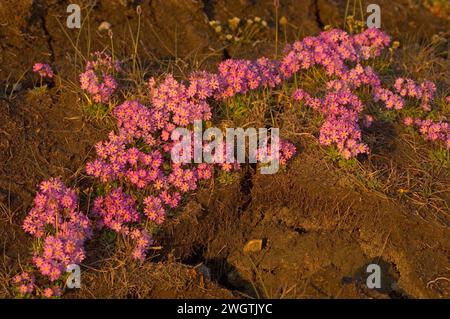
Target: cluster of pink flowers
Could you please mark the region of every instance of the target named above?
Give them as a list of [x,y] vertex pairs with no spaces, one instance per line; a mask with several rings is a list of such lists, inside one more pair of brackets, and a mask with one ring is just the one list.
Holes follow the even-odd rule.
[[62,289],[58,286],[52,286],[54,287],[49,287],[45,288],[42,292],[42,294],[45,298],[60,297],[62,294]]
[[34,200],[34,206],[24,220],[23,227],[26,232],[37,238],[44,238],[42,247],[35,251],[33,258],[33,262],[42,274],[49,277],[52,282],[59,279],[66,270],[68,265],[81,263],[85,257],[84,246],[84,241],[90,237],[92,233],[90,222],[86,215],[78,211],[78,199],[74,190],[68,188],[58,179],[52,179],[42,182],[39,187],[39,191]]
[[[368,29],[364,32],[352,36],[341,30],[334,30],[326,31],[315,37],[306,37],[302,41],[298,41],[286,48],[286,54],[282,61],[281,70],[285,77],[290,77],[301,69],[308,69],[317,65],[323,67],[328,75],[338,78],[331,80],[327,83],[327,92],[323,98],[313,97],[302,89],[294,90],[293,99],[299,101],[319,112],[324,116],[325,120],[320,130],[320,144],[329,145],[335,144],[344,158],[350,158],[362,153],[368,153],[369,149],[367,145],[362,142],[362,136],[359,121],[364,108],[360,98],[351,91],[363,85],[369,85],[373,87],[374,96],[382,92],[381,82],[371,67],[362,68],[360,61],[379,56],[383,48],[389,45],[390,41],[389,37],[378,29]],[[346,62],[356,62],[356,67],[350,68]],[[364,120],[364,124],[370,125],[374,118],[369,117],[370,123]]]
[[[409,90],[402,88],[402,78],[396,81],[397,94],[381,85],[381,80],[371,67],[362,67],[361,61],[379,56],[384,48],[390,44],[390,37],[377,28],[370,28],[359,34],[351,35],[341,30],[324,31],[315,37],[309,36],[286,47],[284,57],[279,61],[262,58],[255,61],[243,60],[226,60],[219,65],[217,74],[205,72],[196,72],[191,75],[187,91],[182,84],[169,77],[159,90],[155,88],[156,82],[152,79],[151,84],[152,92],[156,92],[153,97],[152,101],[159,113],[157,117],[163,124],[159,124],[157,128],[165,130],[161,136],[167,140],[173,126],[167,125],[168,113],[160,112],[161,107],[164,103],[172,107],[171,111],[179,113],[173,119],[174,124],[185,126],[193,121],[188,120],[187,111],[175,111],[187,100],[193,99],[207,107],[204,101],[208,98],[223,99],[264,87],[273,87],[288,79],[302,69],[308,69],[314,66],[322,66],[328,75],[337,78],[326,84],[329,91],[323,99],[306,96],[299,90],[294,93],[294,98],[298,100],[305,98],[305,103],[319,111],[325,116],[325,121],[321,129],[320,142],[325,145],[336,144],[344,157],[348,158],[370,151],[363,141],[359,122],[361,117],[364,125],[370,125],[374,119],[367,114],[362,115],[363,107],[359,97],[351,91],[365,85],[371,86],[374,102],[384,102],[386,109],[401,110],[405,105],[404,96],[421,97],[424,109],[429,111],[435,88],[433,83],[427,81],[412,89],[411,80],[407,81]],[[230,169],[230,164],[224,164],[225,169]],[[357,63],[352,69],[348,63]],[[158,93],[166,95],[158,97]]]
[[390,37],[385,33],[379,29],[375,28],[369,28],[362,32],[353,36],[353,38],[357,52],[358,57],[365,60],[379,56],[384,48],[389,46],[390,42]]
[[[263,164],[275,161],[276,160],[281,165],[286,165],[289,160],[296,154],[296,147],[291,143],[287,141],[278,139],[277,140],[268,142],[267,139],[264,143],[268,146],[266,147],[259,147],[256,152],[256,158],[258,162]],[[278,153],[272,153],[272,143],[278,143]]]
[[12,278],[13,283],[17,288],[18,293],[22,296],[25,296],[30,295],[34,292],[35,288],[35,277],[34,275],[29,273],[30,272],[23,272],[17,275]]
[[151,238],[145,229],[140,229],[137,225],[140,220],[139,212],[137,211],[135,201],[131,196],[124,193],[121,188],[114,189],[104,196],[100,196],[95,199],[92,212],[99,218],[98,225],[100,228],[104,226],[110,229],[129,237],[134,241],[135,245],[131,256],[136,259],[143,260],[148,249],[152,242]]
[[[322,32],[317,36],[307,37],[286,47],[284,57],[279,61],[262,58],[255,61],[241,60],[226,60],[219,65],[217,74],[202,72],[195,73],[190,77],[189,95],[201,99],[211,98],[220,99],[232,97],[237,94],[244,94],[251,90],[263,87],[273,87],[286,80],[302,69],[308,69],[315,66],[322,66],[328,75],[335,77],[326,85],[329,91],[324,98],[312,98],[300,89],[293,94],[295,99],[302,100],[325,116],[325,121],[321,129],[320,142],[325,145],[336,144],[344,157],[349,158],[369,151],[368,147],[363,143],[359,120],[363,117],[363,124],[369,124],[374,121],[368,114],[362,115],[363,107],[359,97],[351,91],[365,85],[371,86],[374,101],[382,101],[388,109],[403,109],[404,103],[402,96],[382,87],[380,79],[371,67],[362,67],[361,61],[379,56],[384,48],[390,44],[390,37],[380,30],[375,28],[370,28],[359,34],[351,35],[341,30],[336,29]],[[430,83],[424,83],[420,89],[427,92],[424,105],[431,101],[430,92],[434,91]],[[349,63],[355,63],[356,67],[350,68]],[[369,117],[370,123],[366,122]]]
[[326,118],[320,130],[320,136],[319,140],[322,145],[329,145],[336,144],[343,157],[348,159],[362,153],[366,153],[370,150],[362,141],[362,136],[360,127],[358,123],[359,115],[363,108],[362,103],[358,97],[347,88],[341,88],[340,90],[328,92],[324,98],[314,98],[302,89],[297,89],[292,96],[296,100],[303,101],[305,104],[318,111]]
[[376,102],[380,101],[384,102],[386,108],[389,109],[401,110],[404,106],[404,100],[398,95],[392,92],[391,90],[380,87],[376,87],[373,91],[374,101]]
[[45,298],[59,297],[62,295],[62,291],[60,287],[56,285],[49,287],[45,288],[39,292],[39,288],[36,284],[35,276],[31,273],[25,271],[13,277],[12,281],[18,292],[19,296],[24,297],[28,297],[33,295],[34,292],[36,295],[40,295]]
[[136,147],[127,147],[126,139],[121,135],[115,135],[112,131],[107,141],[96,143],[96,150],[99,158],[87,164],[86,169],[88,174],[98,178],[103,182],[110,182],[119,179],[123,180],[136,186],[141,189],[147,186],[151,183],[156,183],[157,188],[159,184],[156,180],[161,177],[160,168],[162,164],[162,154],[157,149],[147,154]]
[[[120,189],[98,198],[95,202],[93,211],[100,217],[104,225],[119,232],[123,232],[124,224],[131,222],[139,223],[139,214],[136,207],[142,207],[142,213],[151,221],[158,225],[164,221],[168,213],[180,205],[183,194],[195,190],[201,181],[212,178],[215,163],[187,164],[173,163],[170,155],[176,141],[176,135],[172,134],[175,128],[180,127],[187,128],[197,120],[206,121],[211,119],[211,110],[207,98],[221,99],[264,86],[274,86],[281,81],[277,62],[263,58],[254,62],[241,60],[237,61],[231,60],[223,62],[219,67],[219,74],[200,72],[192,74],[187,84],[175,80],[172,75],[168,75],[158,83],[154,78],[149,81],[151,108],[136,101],[126,101],[112,111],[117,123],[118,133],[110,132],[108,140],[96,144],[97,159],[87,164],[86,169],[88,174],[100,179],[104,184],[118,181],[137,191],[145,191],[142,205],[134,203],[130,195],[125,195]],[[281,143],[280,163],[285,164],[295,153],[295,147],[287,142]],[[240,168],[237,163],[220,163],[221,170],[228,171]],[[144,242],[145,236],[134,236]],[[187,156],[192,159],[194,155],[192,150]],[[144,255],[136,251],[136,256]]]
[[[191,76],[187,95],[203,100],[209,97],[220,99],[232,97],[237,94],[245,94],[249,91],[264,87],[273,87],[290,77],[301,69],[307,69],[317,65],[324,67],[327,73],[338,77],[338,80],[329,81],[329,87],[332,91],[323,99],[311,99],[309,104],[315,106],[326,116],[326,120],[321,131],[321,142],[327,145],[335,142],[346,158],[353,157],[361,153],[368,153],[368,146],[361,142],[361,132],[359,124],[359,116],[363,109],[362,104],[358,97],[350,91],[363,85],[370,85],[373,90],[374,100],[384,102],[387,108],[401,109],[405,103],[401,97],[387,89],[382,88],[380,79],[370,67],[363,68],[359,62],[365,60],[379,56],[384,48],[388,46],[390,42],[389,37],[378,29],[373,28],[352,36],[341,30],[334,30],[323,32],[318,37],[307,37],[287,47],[285,56],[280,62],[262,58],[255,61],[241,60],[226,60],[219,65],[218,73],[197,72]],[[357,62],[356,67],[350,69],[346,62]],[[364,119],[374,120],[369,115],[365,115]],[[225,169],[231,166],[226,164]]]
[[144,199],[143,204],[144,202],[144,212],[147,217],[152,221],[159,225],[160,224],[162,224],[165,219],[165,210],[163,206],[163,202],[161,198],[156,196],[149,196]]
[[357,156],[359,154],[369,152],[368,146],[361,142],[361,132],[357,122],[350,120],[345,116],[338,118],[328,118],[322,126],[321,128],[319,141],[324,145],[336,144],[343,157],[347,159]]
[[198,176],[196,173],[196,169],[187,168],[183,168],[182,165],[174,163],[172,166],[172,170],[167,179],[168,183],[176,188],[180,191],[184,193],[186,192],[195,190],[197,187]]
[[328,75],[344,76],[348,68],[344,61],[357,62],[379,56],[383,48],[387,47],[390,42],[389,37],[379,29],[371,28],[353,36],[341,30],[335,29],[329,31],[325,31],[314,37],[305,37],[304,39],[286,47],[284,56],[281,63],[281,72],[285,78],[290,77],[301,69],[308,69],[316,65],[324,67]]
[[125,224],[139,221],[139,214],[136,209],[134,201],[132,197],[124,193],[120,187],[111,191],[105,196],[100,196],[95,199],[92,212],[100,218],[99,225],[101,227],[105,226],[117,232],[129,233],[129,227]]
[[281,83],[282,79],[279,69],[279,62],[263,57],[254,61],[249,60],[229,59],[224,61],[219,64],[217,74],[205,72],[195,72],[189,77],[190,82],[188,92],[190,96],[203,100],[210,97],[217,99],[224,99],[232,97],[238,94],[245,94],[250,91],[263,87],[270,87],[272,88]]
[[426,111],[430,111],[431,107],[430,103],[431,103],[434,97],[435,91],[436,93],[436,88],[435,84],[429,81],[425,81],[421,84],[417,84],[411,79],[398,78],[395,82],[394,87],[397,92],[403,97],[410,97],[422,100],[422,108]]
[[81,73],[79,77],[81,86],[82,89],[87,91],[91,96],[94,102],[99,103],[108,103],[111,97],[116,90],[118,85],[114,77],[114,73],[121,70],[120,63],[117,61],[113,61],[111,57],[107,54],[102,52],[95,52],[94,55],[95,59],[92,61],[88,61],[86,65],[85,72]]
[[148,233],[145,229],[141,229],[135,228],[130,232],[130,236],[133,241],[135,242],[135,246],[133,249],[132,254],[132,258],[136,259],[137,260],[144,260],[148,249],[153,243],[153,241]]
[[[164,220],[165,214],[164,204],[168,209],[177,207],[181,199],[181,193],[196,189],[199,180],[212,178],[211,168],[209,164],[201,164],[196,167],[185,168],[178,164],[172,163],[167,158],[164,166],[162,150],[154,149],[147,152],[139,150],[136,146],[131,146],[125,142],[125,139],[111,132],[109,141],[97,143],[96,147],[99,158],[87,164],[86,169],[87,173],[101,179],[104,183],[116,180],[120,180],[134,186],[138,189],[150,188],[158,196],[149,196],[144,201],[145,208],[144,212],[149,218],[159,224]],[[129,197],[124,198],[121,191],[117,190],[109,198],[110,202],[115,202],[110,209],[105,208],[104,210],[96,209],[95,211],[104,212],[102,216],[105,224],[116,231],[120,231],[122,222],[118,222],[113,207],[117,207],[118,213],[126,213],[126,217],[134,217],[130,220],[126,218],[123,222],[138,221],[138,213],[130,209],[135,205]],[[104,205],[104,199],[99,196],[96,208]],[[163,145],[169,147],[170,141]],[[124,204],[129,204],[126,209]]]
[[54,73],[50,65],[41,63],[35,63],[33,66],[33,70],[34,72],[39,74],[41,78],[53,78],[54,74]]
[[[362,141],[360,122],[366,127],[371,125],[373,118],[368,114],[363,114],[364,107],[358,96],[351,91],[365,85],[371,87],[373,100],[377,102],[382,101],[386,108],[398,110],[403,109],[405,104],[404,97],[410,97],[422,100],[422,109],[429,112],[436,88],[432,82],[426,81],[419,85],[410,79],[397,78],[394,85],[395,92],[382,86],[380,78],[370,66],[364,68],[360,63],[360,61],[379,56],[383,48],[388,46],[390,42],[389,37],[378,29],[368,29],[363,32],[352,36],[340,30],[325,31],[316,37],[307,37],[287,47],[286,54],[281,63],[281,71],[285,78],[290,76],[301,69],[307,69],[315,65],[319,65],[324,67],[328,75],[335,78],[327,83],[327,92],[324,98],[311,97],[308,93],[301,89],[297,89],[293,94],[293,98],[303,102],[323,115],[325,119],[320,131],[320,143],[326,145],[336,144],[341,154],[346,158],[354,157],[361,153],[368,153],[369,149]],[[441,140],[445,142],[447,138],[445,131],[448,123],[437,123],[431,124],[427,121],[422,121],[418,126],[428,140]],[[348,62],[356,62],[355,67],[351,68]]]
[[128,143],[136,139],[142,139],[150,146],[154,146],[155,142],[153,135],[157,128],[158,115],[160,114],[141,104],[137,101],[126,101],[114,108],[113,113],[122,136],[123,136]]
[[204,99],[198,97],[203,97],[204,93],[199,92],[195,92],[180,82],[174,79],[172,75],[168,75],[158,86],[154,78],[150,79],[149,84],[150,90],[154,123],[155,129],[162,130],[162,139],[166,141],[169,139],[171,131],[178,126],[185,127],[197,120],[209,120],[211,117],[211,110],[208,104]]
[[235,60],[231,59],[223,61],[218,67],[217,82],[219,84],[215,93],[218,98],[230,98],[237,94],[245,94],[250,91],[263,87],[274,87],[282,81],[281,77],[278,71],[279,67],[278,61],[270,60],[266,58],[261,58],[255,61],[243,60]]
[[280,140],[279,143],[279,154],[275,156],[278,156],[279,163],[282,165],[286,165],[288,162],[290,160],[295,156],[297,151],[295,145],[285,140]]
[[418,118],[414,119],[411,117],[404,117],[404,124],[408,126],[414,126],[418,127],[420,134],[424,136],[426,140],[433,141],[441,141],[445,143],[446,147],[450,149],[450,124],[445,122],[435,122],[429,119],[423,120]]

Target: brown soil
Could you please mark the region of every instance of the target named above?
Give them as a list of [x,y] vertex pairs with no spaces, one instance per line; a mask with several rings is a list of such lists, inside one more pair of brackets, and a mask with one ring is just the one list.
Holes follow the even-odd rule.
[[[425,172],[414,170],[422,154],[404,141],[402,128],[381,126],[367,132],[376,154],[364,162],[369,166],[389,173],[387,178],[412,179],[411,196],[399,196],[395,188],[382,192],[370,188],[351,173],[338,167],[325,158],[323,150],[309,137],[294,134],[302,131],[302,123],[288,112],[283,117],[285,135],[299,147],[299,154],[284,172],[269,176],[258,175],[250,166],[238,176],[241,182],[226,186],[211,181],[193,196],[179,215],[165,223],[158,239],[163,249],[143,265],[125,263],[114,253],[100,261],[92,247],[83,275],[83,289],[67,293],[66,297],[173,298],[224,298],[247,297],[283,298],[450,298],[449,234],[450,176],[448,168],[430,169]],[[0,263],[0,297],[12,297],[10,279],[29,259],[31,241],[19,227],[31,204],[36,185],[49,176],[61,176],[70,186],[89,187],[89,181],[83,171],[84,163],[93,156],[92,145],[105,137],[111,126],[88,119],[83,113],[78,95],[70,89],[82,64],[66,34],[76,43],[77,30],[62,29],[58,22],[65,23],[67,1],[42,1],[2,0],[0,4],[0,245],[3,257]],[[133,3],[141,2],[143,13],[139,55],[156,73],[172,61],[180,68],[211,68],[226,56],[252,58],[274,52],[274,1],[230,0],[178,1],[174,0],[121,1],[102,0],[92,9],[88,20],[90,31],[81,33],[77,45],[82,53],[104,48],[109,44],[109,37],[96,29],[103,20],[112,23],[118,56],[129,56],[132,49],[129,43],[129,28],[136,31],[137,21]],[[420,43],[435,34],[449,30],[449,22],[406,1],[381,1],[383,29],[401,41]],[[342,23],[345,1],[319,0],[281,0],[280,16],[285,16],[294,27],[288,28],[287,40],[318,32],[324,25]],[[242,18],[261,16],[268,21],[270,28],[267,37],[256,44],[225,50],[207,23],[208,18],[224,21],[236,15]],[[59,73],[45,95],[31,90],[36,80],[29,70],[35,61],[50,62]],[[383,289],[373,291],[365,286],[366,266],[374,262],[382,266]],[[263,239],[265,247],[259,252],[244,254],[243,247],[250,239]],[[444,76],[436,80],[448,85],[448,70],[443,69]],[[427,197],[422,195],[426,184],[435,191]],[[70,1],[86,6],[89,1]]]

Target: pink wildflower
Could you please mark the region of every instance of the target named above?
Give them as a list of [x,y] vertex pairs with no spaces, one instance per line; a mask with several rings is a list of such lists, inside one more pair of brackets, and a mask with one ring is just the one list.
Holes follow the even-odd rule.
[[53,78],[54,74],[52,69],[51,69],[50,65],[41,63],[35,63],[33,66],[33,71],[39,74],[41,78]]

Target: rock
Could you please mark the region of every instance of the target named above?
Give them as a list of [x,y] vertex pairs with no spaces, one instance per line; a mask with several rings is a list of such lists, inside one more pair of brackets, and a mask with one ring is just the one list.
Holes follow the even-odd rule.
[[244,253],[257,252],[261,251],[263,247],[263,240],[261,239],[255,239],[248,241],[245,245],[243,249]]
[[98,30],[99,31],[101,32],[102,31],[110,30],[111,28],[111,24],[109,22],[105,21],[104,21],[99,25]]

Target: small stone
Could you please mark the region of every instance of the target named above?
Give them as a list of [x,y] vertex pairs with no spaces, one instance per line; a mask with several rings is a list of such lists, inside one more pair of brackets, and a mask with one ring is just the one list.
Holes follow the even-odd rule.
[[244,253],[257,252],[261,251],[263,247],[263,240],[261,239],[255,239],[248,241],[245,245],[243,249]]
[[104,21],[99,25],[98,29],[100,32],[103,31],[110,30],[111,28],[111,24],[109,22],[105,21]]

